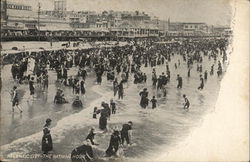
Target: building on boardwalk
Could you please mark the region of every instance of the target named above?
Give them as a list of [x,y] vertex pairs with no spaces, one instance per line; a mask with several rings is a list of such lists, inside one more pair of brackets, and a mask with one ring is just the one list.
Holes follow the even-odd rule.
[[167,21],[161,20],[158,17],[152,16],[144,12],[136,11],[104,11],[100,13],[93,11],[67,11],[66,0],[54,0],[54,10],[45,10],[39,6],[35,9],[29,5],[20,3],[20,1],[10,0],[1,0],[1,25],[2,33],[1,31],[2,40],[11,40],[15,39],[26,40],[40,38],[43,40],[50,40],[50,37],[56,38],[65,37],[75,38],[82,37],[92,37],[127,38],[140,38],[163,37],[163,38],[170,37],[174,37],[207,36],[211,35],[220,36],[229,36],[231,32],[229,27],[220,28],[213,26],[212,27],[203,22],[170,22],[170,18]]

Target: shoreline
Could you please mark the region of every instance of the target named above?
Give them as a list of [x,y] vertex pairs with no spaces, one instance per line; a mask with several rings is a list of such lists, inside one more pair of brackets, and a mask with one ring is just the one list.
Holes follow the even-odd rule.
[[[135,101],[137,103],[135,96],[138,94],[132,94],[133,90],[140,89],[147,85],[135,85],[130,81],[130,85],[128,89],[125,89],[125,98],[123,101],[119,101],[118,104],[123,104],[121,105],[127,114],[117,115],[111,117],[113,121],[117,122],[126,123],[129,118],[136,123],[137,126],[141,125],[142,127],[141,121],[148,121],[145,123],[154,124],[150,127],[154,127],[155,123],[158,127],[161,122],[167,119],[166,123],[170,123],[171,117],[168,119],[160,115],[162,114],[171,113],[176,117],[178,116],[183,120],[182,118],[189,114],[181,111],[181,109],[177,111],[172,107],[165,108],[164,104],[161,106],[154,112],[152,110],[148,109],[145,110],[141,109],[139,105],[135,106],[134,104],[128,104],[129,102],[131,103]],[[75,134],[71,137],[69,137],[69,132],[73,131],[74,132],[80,132],[88,130],[89,127],[97,124],[99,122],[95,120],[96,124],[92,123],[90,118],[92,111],[93,106],[98,105],[103,101],[108,100],[110,95],[112,96],[113,91],[107,91],[107,85],[100,88],[97,84],[92,87],[99,90],[98,94],[104,94],[99,98],[93,101],[89,106],[90,107],[83,110],[78,113],[67,116],[61,120],[59,120],[56,126],[51,130],[52,134],[53,141],[56,145],[60,146],[66,144],[67,138],[74,139],[78,141],[83,138],[78,135],[80,134]],[[174,147],[179,139],[187,138],[185,137],[192,128],[202,124],[202,122],[198,120],[197,124],[191,123],[189,125],[188,119],[185,119],[184,123],[187,122],[185,127],[187,127],[186,131],[183,131],[183,124],[179,125],[175,125],[181,129],[174,128],[177,132],[174,133],[170,128],[173,126],[169,125],[167,130],[163,130],[160,136],[153,133],[159,130],[151,130],[146,128],[148,127],[143,126],[144,128],[139,127],[135,130],[146,130],[154,134],[146,134],[149,136],[156,137],[163,140],[160,144],[167,139],[161,136],[167,132],[172,132],[168,136],[170,143],[167,144],[169,148]],[[40,146],[40,142],[42,135],[41,133],[37,133],[36,136],[31,135],[32,138],[36,137],[35,145],[31,143],[25,146],[34,145],[30,148],[30,153],[33,150],[37,150]],[[135,148],[139,147],[140,152],[147,146],[142,144],[152,142],[149,138],[149,141],[145,142],[141,142],[141,146],[136,145]],[[148,148],[149,152],[145,150],[140,153],[138,151],[138,155],[142,156],[144,153],[149,154],[153,151]],[[210,113],[206,111],[204,113],[195,115],[200,118],[205,114]],[[8,144],[11,148],[15,147],[15,141],[14,143]],[[141,133],[137,132],[137,142],[140,141],[139,134]],[[220,89],[217,85],[216,92],[216,97]],[[86,128],[82,123],[91,123]],[[71,152],[73,148],[67,148],[63,151],[70,151]],[[176,138],[172,135],[176,133],[180,136]],[[195,94],[195,96],[199,97],[199,95],[206,95],[199,92],[201,94]],[[67,123],[66,120],[76,122],[74,123]],[[82,119],[84,115],[88,121]],[[23,150],[22,156],[24,152],[29,152],[28,150]],[[19,140],[19,142],[24,143],[26,141]],[[108,121],[108,126],[113,122]],[[65,155],[65,152],[60,152],[60,154]],[[172,85],[169,89],[175,89]],[[171,100],[177,100],[174,98],[168,98]],[[213,108],[209,108],[210,111],[214,111]],[[11,156],[15,154],[12,149],[12,152]],[[191,112],[196,113],[195,110],[191,110]],[[167,102],[161,99],[160,102]],[[124,157],[128,160],[131,157]],[[179,133],[183,134],[182,138]],[[178,96],[179,91],[176,91]],[[129,155],[131,156],[132,154],[128,152]],[[155,119],[159,121],[154,122]],[[136,159],[141,158],[137,156]],[[158,151],[157,147],[154,148]],[[18,151],[15,153],[20,154]],[[128,97],[127,94],[131,94]],[[176,122],[178,123],[178,117]],[[66,131],[66,134],[62,133]],[[16,141],[16,144],[18,144],[18,141]],[[193,113],[190,117],[192,118]],[[89,116],[85,116],[86,114]],[[164,123],[161,124],[165,125]]]

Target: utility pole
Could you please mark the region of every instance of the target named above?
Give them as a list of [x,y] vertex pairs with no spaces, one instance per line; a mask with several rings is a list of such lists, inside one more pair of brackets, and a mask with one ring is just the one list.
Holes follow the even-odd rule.
[[38,6],[38,41],[40,41],[40,10],[41,6],[39,1]]

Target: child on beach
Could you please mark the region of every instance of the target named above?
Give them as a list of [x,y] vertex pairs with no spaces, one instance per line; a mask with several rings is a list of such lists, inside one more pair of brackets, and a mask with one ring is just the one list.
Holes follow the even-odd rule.
[[14,109],[15,107],[19,109],[20,113],[24,112],[23,111],[19,105],[19,99],[18,95],[17,88],[18,87],[14,86],[12,91],[11,92],[12,109],[12,112],[14,112]]
[[93,116],[94,119],[98,118],[97,117],[97,107],[94,107]]
[[151,100],[152,105],[152,109],[156,108],[157,99],[156,101],[155,96],[153,96],[153,98]]
[[110,105],[112,114],[115,114],[116,112],[116,104],[113,100],[112,98],[110,101]]
[[100,145],[94,142],[94,138],[97,133],[96,131],[95,133],[95,129],[92,127],[89,131],[88,136],[87,134],[86,140],[90,140],[91,144],[94,145]]
[[79,108],[83,107],[82,101],[80,100],[79,96],[76,96],[76,99],[73,101],[72,106],[75,107]]
[[201,82],[199,88],[198,86],[198,90],[202,90],[204,87],[204,80],[201,74],[200,76],[200,80]]
[[189,109],[190,103],[185,94],[183,96],[185,104],[184,102],[183,106],[184,104],[184,109]]

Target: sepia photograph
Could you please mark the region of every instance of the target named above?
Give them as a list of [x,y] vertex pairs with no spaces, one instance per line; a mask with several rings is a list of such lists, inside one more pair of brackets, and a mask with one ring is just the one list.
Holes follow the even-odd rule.
[[58,0],[1,0],[1,23],[0,34],[1,65],[0,87],[1,91],[0,110],[0,161],[37,162],[47,161],[52,162],[67,161],[96,162],[159,162],[182,161],[249,161],[249,5],[249,0]]

